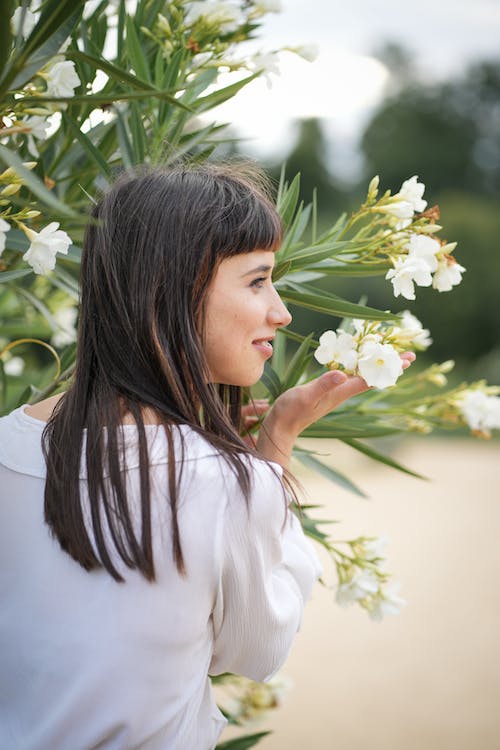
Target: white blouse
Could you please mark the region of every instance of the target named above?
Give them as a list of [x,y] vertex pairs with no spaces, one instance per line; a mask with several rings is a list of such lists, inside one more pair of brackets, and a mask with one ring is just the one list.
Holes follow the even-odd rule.
[[[151,471],[151,492],[156,582],[148,583],[140,573],[127,569],[116,554],[112,559],[127,581],[119,584],[103,569],[87,572],[59,547],[43,520],[45,465],[41,449],[41,434],[45,423],[31,417],[21,407],[0,420],[0,748],[12,750],[132,750],[208,750],[214,747],[226,722],[213,701],[208,674],[237,673],[262,682],[282,667],[301,621],[303,606],[320,571],[318,560],[293,513],[284,514],[285,504],[280,480],[265,462],[251,458],[252,491],[248,510],[233,472],[205,439],[186,426],[180,427],[186,448],[178,517],[187,576],[179,576],[171,552],[167,473],[167,442],[162,428],[147,426]],[[137,499],[139,482],[136,427],[125,426],[128,496]],[[85,503],[85,472],[81,474],[81,491]]]

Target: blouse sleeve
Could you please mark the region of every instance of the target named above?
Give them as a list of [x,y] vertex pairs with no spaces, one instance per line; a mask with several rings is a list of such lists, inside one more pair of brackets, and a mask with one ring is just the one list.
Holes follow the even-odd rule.
[[243,499],[236,482],[226,509],[221,536],[222,553],[218,588],[213,615],[215,640],[213,656],[209,670],[211,674],[235,673],[260,681],[270,678],[284,663],[295,635],[301,623],[304,603],[309,596],[314,582],[321,573],[321,566],[296,517],[290,510],[285,514],[285,499],[280,477],[281,467],[275,466],[278,477],[266,463],[257,460],[253,464],[253,484],[248,506]]

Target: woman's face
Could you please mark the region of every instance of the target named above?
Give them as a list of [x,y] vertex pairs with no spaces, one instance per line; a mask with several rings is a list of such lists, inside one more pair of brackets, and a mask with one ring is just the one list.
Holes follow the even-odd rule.
[[271,277],[274,264],[274,252],[265,250],[257,250],[249,253],[241,254],[226,259],[221,262],[208,289],[204,335],[204,346],[212,381],[216,383],[246,386],[256,383],[262,375],[265,361],[272,355],[272,341],[278,328],[288,325],[292,318],[272,284]]

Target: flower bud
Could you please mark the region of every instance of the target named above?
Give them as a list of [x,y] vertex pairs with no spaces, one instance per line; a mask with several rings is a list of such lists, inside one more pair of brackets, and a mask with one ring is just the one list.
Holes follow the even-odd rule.
[[379,185],[379,176],[377,175],[372,178],[369,184],[367,196],[367,202],[370,203],[375,201],[377,197],[378,193]]
[[435,372],[431,372],[427,378],[429,382],[435,385],[440,387],[444,387],[448,382],[446,377],[443,373]]
[[442,229],[442,226],[441,226],[437,224],[429,224],[427,225],[419,226],[418,229],[419,233],[430,234],[436,233]]
[[458,242],[452,242],[446,244],[441,247],[440,253],[450,254],[454,251],[457,246]]
[[4,187],[0,192],[0,194],[6,197],[13,195],[19,192],[19,191],[21,187],[21,183],[12,183]]
[[157,17],[157,27],[159,31],[167,37],[171,37],[172,33],[170,25],[167,18],[163,15],[160,12]]
[[455,361],[453,360],[448,360],[438,365],[437,366],[439,372],[446,373],[452,371],[455,365]]
[[[7,182],[13,180],[21,182],[19,177],[15,170],[11,167],[9,167],[0,174],[0,182]],[[37,165],[37,162],[23,162],[23,165],[26,169],[31,170]]]

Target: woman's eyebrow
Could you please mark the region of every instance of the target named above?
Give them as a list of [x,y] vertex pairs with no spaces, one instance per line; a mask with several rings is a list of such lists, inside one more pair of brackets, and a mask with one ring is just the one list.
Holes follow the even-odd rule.
[[268,265],[261,265],[257,267],[246,272],[241,276],[242,278],[249,275],[253,274],[257,272],[262,272],[264,273],[269,271],[272,270],[272,266]]

